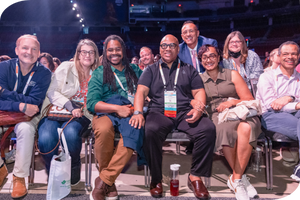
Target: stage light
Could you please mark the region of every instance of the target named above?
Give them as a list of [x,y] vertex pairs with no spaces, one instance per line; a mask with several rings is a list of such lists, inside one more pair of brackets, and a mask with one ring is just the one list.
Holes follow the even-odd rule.
[[85,27],[84,23],[83,25],[82,23],[82,27]]
[[135,4],[131,4],[131,7],[135,6],[133,5]]
[[178,4],[178,7],[181,7],[181,4]]
[[75,11],[76,10],[74,6],[73,8],[71,9]]
[[73,6],[74,7],[76,8],[77,6],[76,2]]
[[82,21],[85,19],[81,18],[81,22]]
[[73,0],[70,0],[70,3],[73,3]]
[[250,3],[253,3],[255,1],[251,0],[250,1]]
[[80,16],[80,14],[75,15],[79,18]]

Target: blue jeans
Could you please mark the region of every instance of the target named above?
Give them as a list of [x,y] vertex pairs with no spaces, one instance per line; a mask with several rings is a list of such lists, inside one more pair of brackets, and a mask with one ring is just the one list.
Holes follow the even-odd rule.
[[[299,140],[300,138],[300,111],[293,113],[279,112],[269,111],[265,113],[263,113],[261,122],[263,127],[270,131],[277,132],[285,135],[294,140]],[[299,149],[299,155],[300,153],[300,147]]]
[[[80,161],[80,154],[82,146],[82,140],[80,134],[83,128],[87,128],[89,124],[79,123],[83,121],[83,117],[71,121],[64,130],[64,133],[68,147],[69,152],[72,160],[71,165],[72,168],[76,167],[80,167],[81,162]],[[38,133],[39,137],[38,140],[38,145],[41,152],[48,152],[52,150],[56,145],[58,141],[59,137],[58,135],[57,128],[63,128],[67,122],[62,122],[49,120],[45,116],[40,122],[38,129]],[[58,147],[54,151],[48,154],[42,156],[45,162],[47,173],[50,169],[50,163],[53,155],[58,155]],[[86,123],[86,119],[85,122]]]

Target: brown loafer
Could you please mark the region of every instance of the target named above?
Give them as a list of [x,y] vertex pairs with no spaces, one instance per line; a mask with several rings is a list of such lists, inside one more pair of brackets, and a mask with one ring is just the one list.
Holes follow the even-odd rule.
[[188,178],[188,186],[193,192],[196,198],[200,199],[201,200],[207,200],[211,197],[209,197],[209,193],[207,189],[204,185],[202,181],[203,180],[198,180],[191,182],[189,175]]
[[0,169],[0,186],[2,186],[3,182],[7,176],[8,175],[8,171],[6,166],[4,163],[3,165]]
[[117,200],[118,198],[118,194],[115,184],[114,184],[111,186],[107,185],[107,187],[106,200]]
[[13,190],[11,194],[11,197],[14,198],[19,198],[24,197],[27,193],[26,185],[25,182],[25,178],[23,178],[17,177],[13,175]]
[[150,192],[152,197],[157,198],[161,198],[162,196],[163,191],[162,184],[161,182],[156,184],[155,183],[151,183],[150,186]]
[[95,185],[91,193],[90,194],[90,200],[105,200],[106,193],[107,187],[106,189],[107,185],[107,184],[101,180],[99,176],[95,179]]

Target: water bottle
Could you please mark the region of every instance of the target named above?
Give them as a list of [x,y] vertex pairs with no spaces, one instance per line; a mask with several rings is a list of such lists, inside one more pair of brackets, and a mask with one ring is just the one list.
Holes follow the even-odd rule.
[[170,184],[170,194],[173,196],[178,196],[179,194],[179,169],[180,165],[178,164],[174,164],[170,165],[170,179],[171,177]]
[[260,147],[256,147],[255,153],[253,158],[252,167],[255,172],[257,172],[261,171],[260,164],[261,166],[262,153],[262,149]]

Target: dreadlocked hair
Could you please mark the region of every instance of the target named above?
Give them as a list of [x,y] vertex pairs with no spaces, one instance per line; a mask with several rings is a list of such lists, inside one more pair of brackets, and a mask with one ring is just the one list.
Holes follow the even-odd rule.
[[111,68],[111,64],[107,57],[107,45],[109,41],[114,40],[118,41],[121,44],[123,56],[122,60],[122,64],[125,68],[125,74],[127,85],[129,92],[133,94],[137,85],[138,79],[134,71],[130,65],[129,61],[126,55],[126,47],[124,41],[119,36],[115,35],[109,35],[105,40],[103,50],[103,59],[102,63],[103,67],[103,84],[108,84],[110,88],[114,91],[117,91],[116,82],[116,80],[113,72]]

